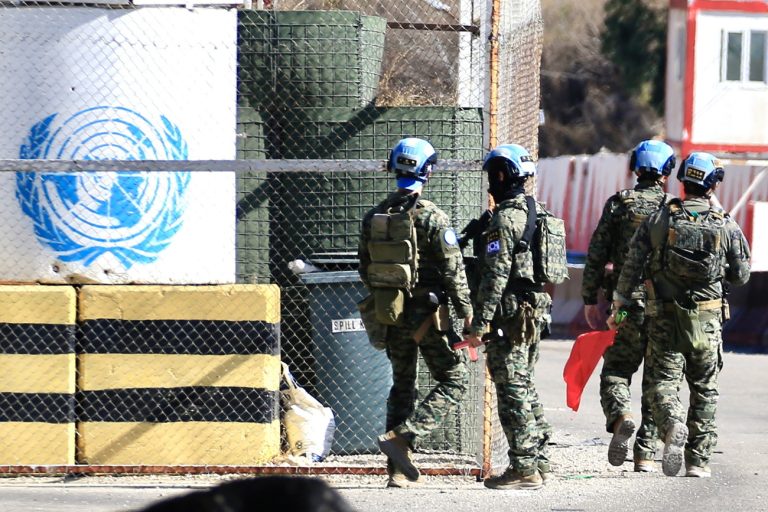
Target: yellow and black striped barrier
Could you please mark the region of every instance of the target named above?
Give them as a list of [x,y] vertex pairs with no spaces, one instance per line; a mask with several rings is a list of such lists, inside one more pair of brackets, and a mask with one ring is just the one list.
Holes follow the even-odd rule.
[[75,464],[75,336],[76,296],[74,288],[67,286],[1,285],[0,290],[0,463],[11,465],[40,465]]
[[278,455],[280,446],[279,405],[280,360],[279,352],[280,298],[276,285],[138,286],[85,286],[80,290],[79,309],[77,424],[78,431],[77,454],[78,463],[113,465],[151,464],[156,465],[250,465],[263,463]]

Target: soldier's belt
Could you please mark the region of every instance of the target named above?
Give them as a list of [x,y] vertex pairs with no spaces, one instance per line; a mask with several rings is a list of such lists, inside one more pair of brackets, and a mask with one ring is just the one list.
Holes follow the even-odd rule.
[[[702,301],[695,301],[699,311],[704,311],[717,310],[721,309],[723,305],[723,301],[720,299],[712,299],[714,300]],[[674,303],[668,302],[663,303],[663,312],[674,312],[676,307]]]

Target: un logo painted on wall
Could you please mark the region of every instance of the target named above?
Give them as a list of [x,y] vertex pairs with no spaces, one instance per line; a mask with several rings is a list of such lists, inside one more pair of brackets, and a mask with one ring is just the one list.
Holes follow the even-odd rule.
[[[61,261],[80,262],[87,267],[102,256],[112,256],[127,269],[137,263],[144,264],[154,262],[181,227],[186,203],[185,197],[190,178],[189,171],[169,172],[144,172],[121,171],[115,172],[43,173],[16,172],[16,195],[22,210],[34,223],[34,232],[39,241],[56,252]],[[155,125],[136,111],[117,106],[98,106],[83,110],[65,119],[58,120],[56,112],[32,126],[25,142],[20,147],[19,159],[136,160],[186,160],[189,150],[178,127],[164,116],[159,117],[159,123]]]

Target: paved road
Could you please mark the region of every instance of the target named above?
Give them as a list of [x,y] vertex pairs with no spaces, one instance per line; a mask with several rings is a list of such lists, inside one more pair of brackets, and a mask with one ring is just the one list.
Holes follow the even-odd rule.
[[[558,478],[541,491],[491,491],[467,478],[436,478],[419,490],[392,490],[382,488],[383,477],[333,477],[328,479],[358,510],[375,512],[448,510],[452,512],[510,510],[563,512],[664,511],[721,512],[725,510],[768,511],[768,356],[727,353],[721,380],[721,399],[718,418],[720,440],[712,464],[714,476],[707,480],[634,474],[628,461],[622,468],[613,468],[604,460],[608,436],[604,431],[595,377],[589,383],[578,414],[565,408],[565,388],[560,375],[572,343],[565,341],[548,341],[543,344],[541,361],[537,371],[540,391],[549,418],[556,430],[552,456]],[[56,478],[0,478],[0,508],[5,511],[88,511],[97,512],[138,510],[150,502],[216,484],[216,477],[88,477],[71,480]],[[636,397],[638,383],[632,383]]]

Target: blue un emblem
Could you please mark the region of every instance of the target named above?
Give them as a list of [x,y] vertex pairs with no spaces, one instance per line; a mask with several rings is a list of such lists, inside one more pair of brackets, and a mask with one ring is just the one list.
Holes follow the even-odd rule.
[[[16,172],[16,196],[23,212],[33,221],[35,234],[38,240],[52,249],[62,261],[80,262],[87,267],[102,256],[111,256],[128,269],[136,263],[152,263],[168,245],[181,226],[185,207],[185,195],[190,179],[190,172],[119,172],[42,173]],[[137,112],[123,107],[99,106],[83,110],[67,118],[58,119],[59,114],[53,114],[32,126],[25,142],[20,148],[19,159],[114,160],[187,160],[188,148],[178,127],[162,115],[155,124]]]

